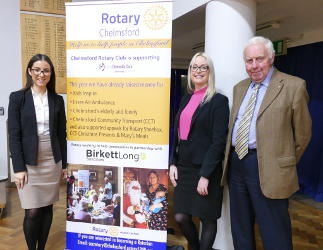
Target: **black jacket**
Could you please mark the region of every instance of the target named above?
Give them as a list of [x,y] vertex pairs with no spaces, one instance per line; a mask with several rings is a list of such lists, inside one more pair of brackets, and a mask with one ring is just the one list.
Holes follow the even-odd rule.
[[[224,156],[224,152],[228,127],[229,114],[228,97],[218,93],[213,96],[211,100],[205,104],[199,106],[192,117],[192,121],[186,145],[187,152],[185,152],[186,162],[189,162],[194,165],[201,167],[199,173],[202,177],[209,178],[214,173],[217,168],[221,168],[222,172],[222,161]],[[178,165],[178,148],[179,142],[178,131],[180,114],[190,100],[191,95],[185,95],[181,101],[180,107],[174,122],[174,132],[173,145],[170,157],[170,164]]]
[[[31,89],[23,89],[11,93],[9,99],[8,118],[9,147],[11,155],[14,172],[26,171],[26,164],[31,165],[37,165],[38,141],[38,137],[36,117],[35,109]],[[50,137],[53,156],[56,163],[62,160],[62,164],[63,168],[66,168],[67,162],[66,124],[66,119],[64,101],[62,97],[48,90],[49,120]]]

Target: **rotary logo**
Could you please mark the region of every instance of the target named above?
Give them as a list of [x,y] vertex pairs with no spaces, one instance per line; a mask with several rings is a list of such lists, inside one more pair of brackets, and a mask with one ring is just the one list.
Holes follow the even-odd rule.
[[111,236],[118,236],[119,232],[118,227],[109,227],[109,232]]
[[162,29],[166,24],[168,20],[168,14],[165,8],[161,6],[157,5],[158,6],[153,6],[147,9],[147,10],[144,15],[145,24],[151,29],[156,30]]

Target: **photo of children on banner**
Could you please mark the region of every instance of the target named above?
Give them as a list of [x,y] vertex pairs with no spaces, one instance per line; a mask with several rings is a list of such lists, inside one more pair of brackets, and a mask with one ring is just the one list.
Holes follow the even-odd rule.
[[105,191],[107,186],[107,180],[109,183],[109,187],[111,184],[107,175],[101,182],[97,183],[90,183],[89,188],[85,187],[77,188],[79,187],[70,188],[70,190],[73,190],[73,193],[69,192],[68,194],[69,200],[67,210],[67,220],[71,221],[88,223],[120,226],[120,194],[114,193],[112,197],[108,204],[106,204],[106,198],[107,196]]
[[[143,180],[141,181],[134,179],[128,182],[126,186],[127,188],[123,196],[123,226],[155,230],[167,230],[167,185],[160,183],[160,180],[158,170],[138,169],[138,179]],[[167,184],[167,180],[166,171],[162,170],[160,171],[166,180]]]

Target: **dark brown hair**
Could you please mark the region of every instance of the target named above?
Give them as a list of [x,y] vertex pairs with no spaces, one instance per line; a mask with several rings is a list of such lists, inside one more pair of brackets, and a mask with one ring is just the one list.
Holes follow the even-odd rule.
[[50,66],[51,73],[50,75],[50,79],[46,87],[49,90],[52,92],[56,93],[55,88],[56,82],[56,78],[54,66],[51,60],[47,55],[43,54],[37,54],[32,57],[31,58],[27,66],[26,71],[26,82],[25,89],[27,89],[31,88],[34,83],[33,82],[32,78],[29,73],[29,71],[32,67],[35,62],[38,61],[46,61]]

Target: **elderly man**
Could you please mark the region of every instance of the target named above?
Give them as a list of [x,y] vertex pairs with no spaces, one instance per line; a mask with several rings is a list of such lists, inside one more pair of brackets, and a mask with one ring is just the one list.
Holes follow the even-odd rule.
[[229,132],[225,155],[222,185],[228,180],[230,197],[231,226],[235,250],[255,250],[254,225],[256,220],[259,226],[264,248],[268,250],[292,250],[292,241],[291,224],[288,209],[288,198],[299,189],[296,166],[310,140],[311,134],[311,120],[307,104],[309,99],[306,89],[306,85],[304,80],[281,72],[273,67],[274,59],[274,51],[272,42],[264,37],[254,37],[246,45],[244,51],[245,67],[249,77],[236,85],[233,92],[233,103],[229,125]]
[[98,199],[98,195],[96,194],[95,193],[92,197],[93,201],[92,202],[93,209],[94,211],[99,210],[103,210],[105,207],[105,203],[101,201]]

